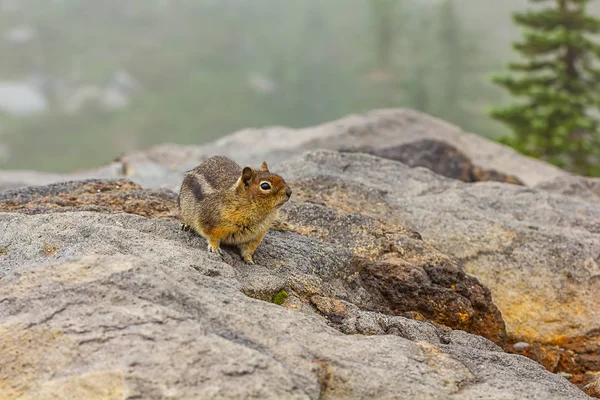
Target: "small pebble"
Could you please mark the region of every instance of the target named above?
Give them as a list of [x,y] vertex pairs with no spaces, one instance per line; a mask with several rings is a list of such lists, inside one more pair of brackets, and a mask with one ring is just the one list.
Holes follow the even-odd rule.
[[513,346],[515,350],[522,350],[530,346],[530,344],[525,342],[518,342],[513,345],[515,346]]
[[561,376],[566,379],[568,380],[574,377],[573,376],[573,375],[569,373],[565,372],[560,372],[556,374],[560,376]]

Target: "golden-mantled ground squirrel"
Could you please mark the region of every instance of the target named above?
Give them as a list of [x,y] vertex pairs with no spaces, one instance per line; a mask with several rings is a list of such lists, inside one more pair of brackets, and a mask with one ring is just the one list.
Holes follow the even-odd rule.
[[282,177],[269,172],[266,162],[262,163],[260,170],[255,170],[250,167],[242,168],[232,160],[223,156],[213,156],[185,175],[179,196],[179,204],[182,222],[182,229],[188,230],[192,229],[208,240],[208,250],[222,255],[220,244],[238,245],[244,262],[253,264],[253,254],[274,222],[277,217],[279,208],[288,201],[292,193],[291,189]]

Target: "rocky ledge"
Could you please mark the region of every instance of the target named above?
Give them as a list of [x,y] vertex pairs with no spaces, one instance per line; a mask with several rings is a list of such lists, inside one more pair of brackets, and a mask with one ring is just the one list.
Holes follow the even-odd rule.
[[[585,399],[590,397],[558,372],[575,374],[591,396],[598,387],[586,374],[597,370],[600,287],[600,211],[594,201],[517,184],[490,181],[471,183],[440,176],[430,170],[371,155],[322,150],[310,152],[271,165],[271,170],[284,176],[294,188],[292,200],[281,209],[290,230],[270,232],[255,253],[256,266],[244,265],[235,249],[227,249],[224,259],[207,252],[204,239],[179,229],[176,194],[168,189],[146,189],[124,178],[77,181],[13,190],[0,195],[0,385],[7,398],[161,399],[165,398],[348,399],[360,398],[479,399]],[[525,351],[555,345],[559,362],[539,365],[532,350],[527,357],[502,350]],[[555,353],[540,351],[540,359]]]

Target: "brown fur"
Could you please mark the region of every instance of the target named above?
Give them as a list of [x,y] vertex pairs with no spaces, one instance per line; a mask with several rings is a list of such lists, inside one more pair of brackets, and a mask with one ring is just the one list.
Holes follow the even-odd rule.
[[[269,172],[267,164],[263,162],[259,171],[248,167],[242,168],[229,158],[221,156],[213,156],[186,174],[179,194],[180,211],[184,229],[192,229],[207,239],[209,251],[221,254],[220,243],[236,245],[240,248],[242,257],[248,263],[253,263],[252,255],[276,219],[278,210],[291,197],[291,190],[283,178]],[[272,189],[265,191],[260,187],[263,182],[269,183]]]

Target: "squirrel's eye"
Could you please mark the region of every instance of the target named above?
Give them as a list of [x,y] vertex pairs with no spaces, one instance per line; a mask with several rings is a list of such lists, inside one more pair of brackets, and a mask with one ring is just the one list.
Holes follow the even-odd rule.
[[262,189],[266,191],[266,190],[270,190],[271,189],[271,185],[269,183],[265,182],[264,182],[260,185],[261,189]]

